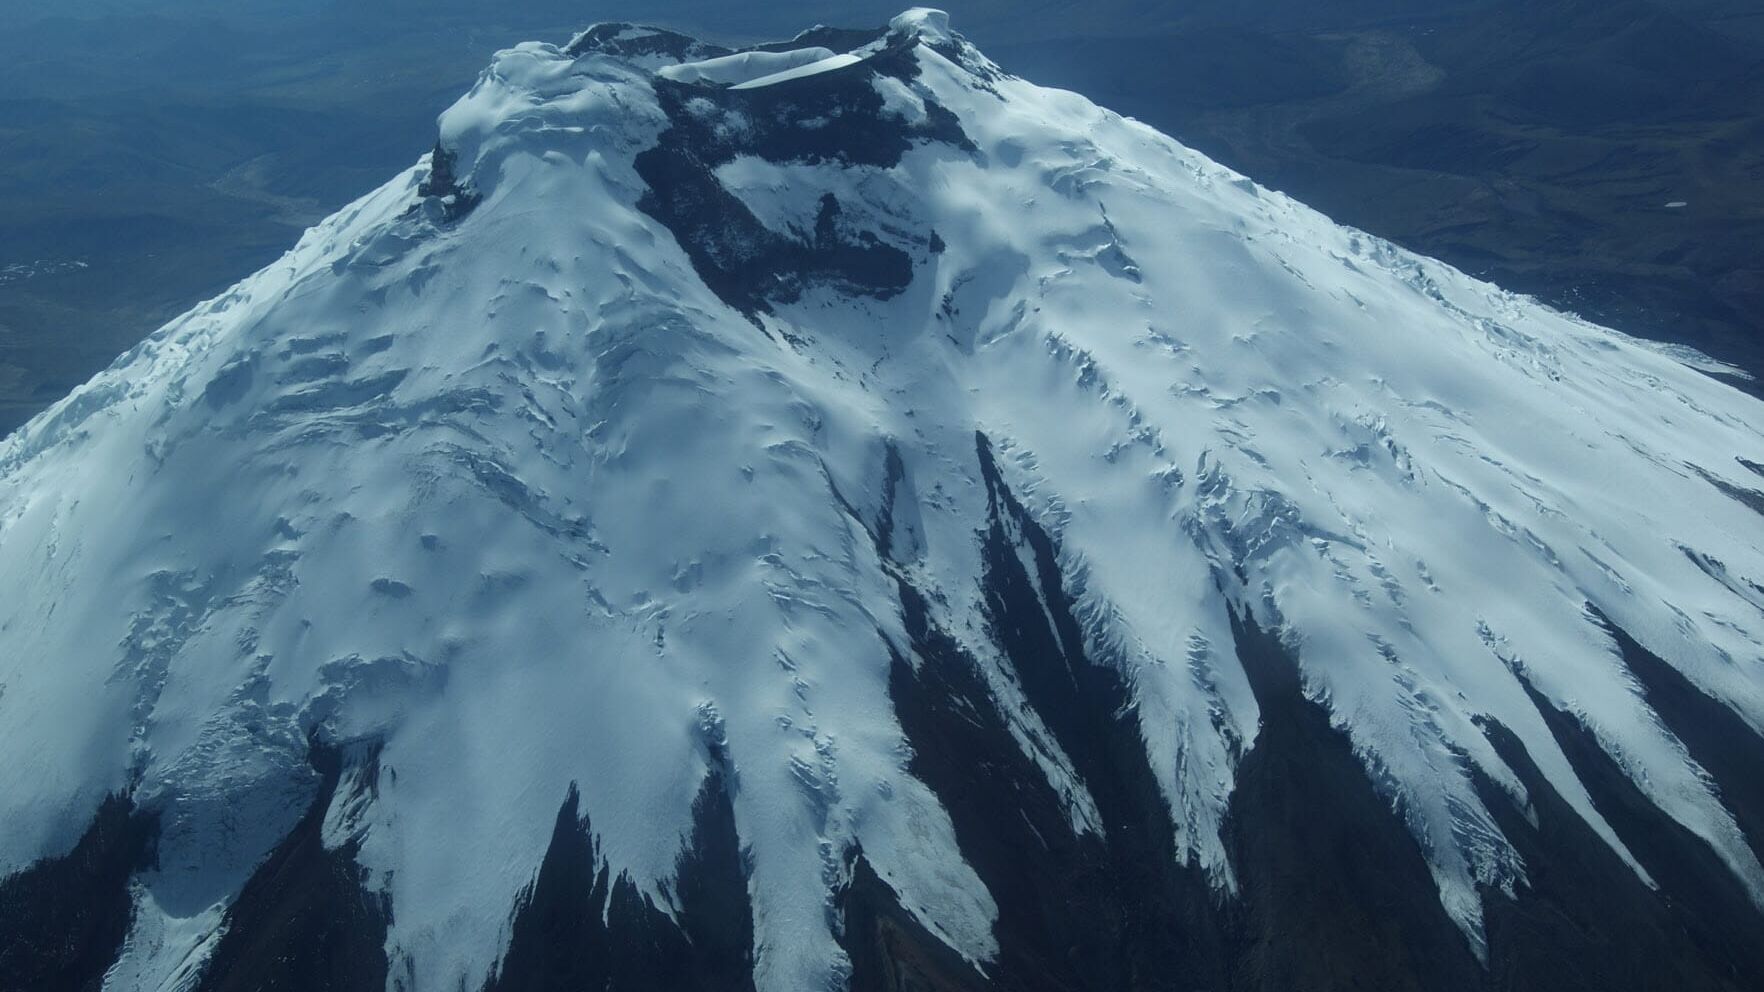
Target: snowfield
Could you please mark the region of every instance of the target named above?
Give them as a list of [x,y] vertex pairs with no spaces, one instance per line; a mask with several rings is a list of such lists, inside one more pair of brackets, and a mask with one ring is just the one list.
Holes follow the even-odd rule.
[[[326,844],[356,843],[368,888],[389,898],[393,988],[479,988],[495,972],[572,785],[608,864],[664,907],[707,775],[732,768],[734,823],[748,857],[759,989],[841,988],[851,967],[832,912],[857,848],[918,921],[982,971],[998,953],[996,899],[964,856],[944,802],[917,777],[889,685],[894,658],[915,656],[900,588],[920,590],[935,624],[977,660],[1019,746],[1063,796],[1075,832],[1105,831],[1084,779],[1002,655],[988,612],[982,532],[997,513],[976,435],[1027,512],[1054,540],[1085,645],[1128,685],[1182,858],[1228,896],[1238,884],[1221,835],[1239,760],[1258,740],[1261,710],[1233,646],[1232,612],[1252,615],[1298,657],[1305,695],[1322,704],[1423,851],[1443,906],[1473,950],[1484,954],[1484,895],[1526,885],[1527,868],[1474,785],[1477,772],[1522,798],[1526,788],[1483,732],[1491,720],[1515,734],[1549,783],[1639,877],[1648,875],[1592,802],[1532,696],[1578,718],[1646,797],[1707,843],[1754,901],[1764,900],[1764,870],[1709,776],[1660,718],[1619,658],[1607,618],[1757,730],[1764,730],[1764,407],[1669,355],[1341,226],[1127,118],[1002,73],[923,10],[862,50],[735,54],[682,65],[535,43],[504,51],[439,123],[454,182],[444,203],[426,159],[313,229],[281,260],[168,325],[0,446],[0,877],[68,851],[112,793],[159,815],[158,864],[133,876],[134,920],[106,989],[171,989],[198,972],[245,880],[322,794],[309,746],[376,742],[372,798],[328,806]],[[744,241],[695,242],[655,204],[639,158],[673,133],[730,143],[701,179],[758,224]],[[825,86],[861,95],[796,127],[806,150],[746,151],[759,107]],[[899,145],[843,159],[810,146],[852,127]]]

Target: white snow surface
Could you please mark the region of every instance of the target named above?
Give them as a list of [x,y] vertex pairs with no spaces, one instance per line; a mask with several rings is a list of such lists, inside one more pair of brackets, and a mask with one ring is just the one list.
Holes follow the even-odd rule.
[[756,89],[839,69],[858,63],[862,60],[858,55],[851,53],[838,53],[804,64],[741,82],[731,88],[739,90]]
[[741,85],[808,66],[836,56],[832,50],[821,47],[806,47],[785,52],[747,51],[706,60],[663,67],[656,74],[671,80],[688,83],[703,82]]
[[[1297,652],[1308,693],[1324,702],[1424,848],[1448,911],[1479,945],[1482,885],[1511,888],[1526,870],[1471,786],[1472,767],[1520,790],[1473,721],[1492,716],[1517,734],[1553,786],[1621,853],[1517,677],[1583,720],[1647,795],[1709,843],[1757,897],[1764,874],[1702,772],[1655,716],[1586,607],[1592,604],[1756,727],[1764,727],[1760,518],[1708,481],[1760,488],[1736,456],[1764,463],[1764,406],[1660,352],[1344,227],[1084,98],[1003,76],[986,82],[924,45],[919,78],[890,107],[948,107],[979,150],[922,145],[890,169],[736,161],[718,175],[768,225],[795,231],[831,191],[851,218],[900,217],[938,231],[946,250],[921,257],[908,290],[882,303],[818,290],[764,318],[769,337],[707,290],[670,232],[641,211],[633,160],[666,125],[644,66],[532,44],[505,51],[440,125],[481,205],[448,225],[417,194],[422,162],[313,229],[282,259],[164,328],[0,445],[0,875],[69,849],[106,794],[127,788],[164,818],[160,869],[136,878],[137,924],[108,989],[172,988],[208,950],[221,909],[315,794],[303,740],[381,739],[384,779],[371,803],[327,820],[326,838],[361,837],[360,859],[394,906],[388,954],[414,990],[478,986],[497,965],[518,891],[532,879],[572,781],[611,864],[654,893],[671,877],[708,764],[705,727],[717,722],[740,776],[735,823],[752,856],[759,983],[767,991],[840,987],[846,967],[826,911],[854,842],[927,925],[978,963],[994,954],[992,898],[958,852],[948,815],[913,776],[887,691],[890,647],[907,645],[892,578],[831,487],[874,514],[887,443],[898,445],[917,514],[903,564],[1021,721],[1016,738],[1071,800],[1074,823],[1099,830],[1081,782],[1024,705],[983,633],[978,530],[987,516],[973,433],[990,436],[1008,480],[1059,543],[1092,649],[1129,679],[1185,852],[1231,887],[1220,831],[1239,742],[1254,741],[1259,713],[1233,650],[1227,607],[1250,608]],[[894,25],[944,46],[958,43],[939,14],[918,10]],[[1252,593],[1230,603],[1210,569],[1242,568]]]

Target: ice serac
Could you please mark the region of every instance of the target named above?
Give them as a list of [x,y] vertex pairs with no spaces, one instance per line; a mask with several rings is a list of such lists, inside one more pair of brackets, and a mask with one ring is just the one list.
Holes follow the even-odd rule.
[[[440,121],[436,152],[315,228],[276,263],[171,323],[0,446],[0,984],[62,974],[103,989],[636,987],[666,968],[679,988],[755,989],[1554,988],[1590,974],[1605,988],[1764,988],[1764,805],[1764,406],[1671,356],[1344,227],[1078,95],[1039,88],[990,62],[929,10],[871,32],[821,29],[743,53],[623,23],[505,51]],[[66,920],[72,943],[45,949],[43,921]]]

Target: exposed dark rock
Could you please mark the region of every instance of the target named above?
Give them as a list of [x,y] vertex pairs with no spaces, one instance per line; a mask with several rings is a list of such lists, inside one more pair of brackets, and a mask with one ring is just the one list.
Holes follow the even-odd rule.
[[438,204],[442,219],[446,222],[456,221],[471,211],[481,200],[480,194],[462,184],[456,173],[457,155],[437,141],[432,151],[429,175],[418,186],[419,195]]
[[902,907],[897,893],[877,874],[858,850],[850,853],[850,879],[836,901],[844,926],[840,940],[851,962],[849,992],[984,992],[994,987],[973,966],[927,930]]
[[1296,662],[1274,634],[1261,629],[1250,615],[1231,617],[1237,652],[1261,709],[1260,731],[1239,769],[1225,833],[1244,908],[1247,944],[1240,959],[1233,987],[1260,990],[1467,990],[1480,988],[1484,977],[1466,939],[1446,915],[1419,845],[1384,797],[1378,794],[1345,733],[1331,726],[1327,710],[1304,695]]
[[898,719],[914,749],[908,771],[931,787],[949,812],[963,856],[985,883],[1000,912],[995,928],[1001,956],[992,970],[1003,988],[1040,989],[1103,988],[1101,972],[1089,984],[1086,969],[1119,953],[1122,927],[1120,898],[1104,840],[1074,833],[1061,798],[1015,742],[975,663],[953,640],[930,624],[922,596],[902,582],[902,604],[918,667],[898,655],[893,662],[890,685]]
[[[1146,751],[1138,712],[1118,671],[1087,656],[1052,539],[1014,497],[997,469],[988,440],[981,434],[975,440],[981,471],[988,489],[990,522],[983,538],[985,604],[992,637],[1011,666],[1026,697],[1087,786],[1104,825],[1104,843],[1085,843],[1068,871],[1077,876],[1069,893],[1045,893],[1041,899],[1066,901],[1067,920],[1048,928],[1057,941],[1065,931],[1064,965],[1076,979],[1069,987],[1104,989],[1222,988],[1229,974],[1230,923],[1202,870],[1179,860],[1172,818]],[[1022,865],[1036,861],[1019,859],[1005,870],[1027,876]],[[1019,550],[1027,552],[1033,575]]]
[[[671,124],[654,147],[636,156],[636,169],[648,187],[638,206],[672,231],[703,280],[723,300],[750,317],[796,300],[812,285],[833,285],[846,292],[887,299],[903,290],[912,279],[913,256],[887,232],[846,229],[837,199],[825,197],[813,232],[777,231],[769,228],[717,180],[715,169],[741,155],[782,163],[820,163],[890,168],[916,143],[942,142],[967,152],[973,147],[948,109],[927,101],[925,120],[911,122],[882,113],[883,99],[871,81],[879,74],[911,81],[919,72],[911,40],[902,39],[856,65],[771,86],[745,90],[656,78],[654,86]],[[929,232],[906,246],[915,250],[929,242]]]
[[1691,464],[1687,466],[1700,477],[1725,495],[1759,513],[1764,515],[1764,492],[1731,483],[1696,465]]
[[1561,797],[1539,771],[1515,735],[1496,722],[1487,721],[1483,728],[1495,749],[1524,785],[1529,803],[1525,806],[1479,772],[1476,782],[1483,801],[1527,866],[1527,876],[1511,898],[1499,892],[1484,893],[1485,925],[1489,948],[1488,987],[1496,989],[1584,990],[1588,992],[1615,992],[1653,990],[1737,990],[1743,986],[1718,973],[1688,938],[1667,901],[1647,886]]
[[523,895],[515,911],[509,947],[495,975],[485,985],[486,992],[552,992],[569,989],[644,992],[655,989],[748,992],[752,989],[752,920],[746,885],[747,871],[735,836],[732,810],[722,772],[712,772],[695,803],[694,834],[688,849],[682,853],[672,894],[678,925],[624,874],[614,878],[599,851],[587,818],[579,813],[579,795],[573,786],[559,811],[553,838],[534,882]]
[[40,862],[0,882],[0,991],[55,990],[59,992],[94,992],[101,987],[104,974],[119,953],[134,915],[128,879],[151,862],[156,825],[152,817],[136,811],[128,797],[113,794],[102,803],[89,826],[70,853]]
[[611,980],[613,950],[608,933],[609,872],[601,863],[594,839],[579,812],[579,796],[573,785],[557,816],[552,839],[535,880],[523,896],[515,913],[510,944],[496,975],[486,985],[487,992],[573,988],[609,988]]
[[896,505],[905,475],[905,469],[896,445],[891,442],[886,445],[882,499],[879,506],[874,537],[879,555],[884,561],[893,559],[896,537],[895,517]]
[[1708,695],[1677,669],[1642,646],[1632,636],[1595,610],[1595,614],[1616,639],[1625,664],[1643,685],[1650,706],[1668,728],[1683,743],[1693,759],[1714,779],[1724,805],[1734,816],[1754,851],[1764,856],[1764,737],[1728,706]]
[[[1573,716],[1558,709],[1526,682],[1526,689],[1599,811],[1659,887],[1659,897],[1669,909],[1674,926],[1684,932],[1703,967],[1741,988],[1764,988],[1764,917],[1743,886],[1708,843],[1654,805],[1602,747],[1592,733]],[[1614,935],[1617,940],[1637,939],[1627,931]],[[1534,867],[1531,872],[1551,870],[1550,861]],[[1575,898],[1583,903],[1595,893],[1578,893]]]
[[679,859],[671,894],[680,923],[693,950],[690,960],[694,989],[752,990],[753,948],[752,907],[748,889],[749,865],[737,833],[727,772],[718,770],[707,779],[694,803],[694,831],[689,845]]
[[576,37],[563,51],[574,59],[591,54],[603,54],[621,57],[659,57],[678,62],[698,61],[730,54],[730,49],[706,43],[671,30],[622,22],[606,22],[593,25]]
[[389,967],[384,946],[391,910],[386,896],[368,887],[366,872],[357,859],[359,842],[353,838],[336,848],[325,848],[322,827],[347,769],[353,790],[373,790],[378,777],[377,747],[367,743],[337,748],[314,743],[309,761],[322,777],[316,800],[298,824],[248,880],[226,915],[225,929],[198,986],[199,992],[384,992]]
[[[1240,886],[1230,899],[1197,868],[1179,862],[1168,809],[1145,754],[1139,715],[1118,672],[1087,657],[1052,539],[1023,508],[1003,481],[984,436],[976,442],[992,509],[985,542],[985,592],[993,637],[1028,700],[1087,786],[1103,823],[1102,834],[1075,834],[1061,798],[1017,744],[975,661],[931,622],[923,595],[901,580],[903,617],[918,664],[896,657],[890,682],[897,713],[914,751],[909,771],[932,787],[949,811],[964,855],[989,888],[998,907],[999,959],[987,966],[992,987],[1002,989],[1482,989],[1485,976],[1464,937],[1444,913],[1420,848],[1321,707],[1303,696],[1294,659],[1249,617],[1233,618],[1239,652],[1263,709],[1263,731],[1242,764],[1225,837]],[[962,989],[925,980],[919,987]]]

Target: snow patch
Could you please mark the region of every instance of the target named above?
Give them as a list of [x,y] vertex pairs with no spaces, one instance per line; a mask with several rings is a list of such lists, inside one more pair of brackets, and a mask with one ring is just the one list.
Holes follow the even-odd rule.
[[741,88],[745,85],[762,85],[764,79],[813,65],[834,57],[834,51],[821,47],[807,47],[785,52],[748,51],[702,61],[663,67],[656,75],[677,82],[695,84],[709,83]]
[[801,65],[742,82],[731,88],[739,90],[758,89],[837,70],[861,62],[859,55],[848,53],[830,55],[810,63]]
[[923,123],[928,116],[923,98],[913,91],[909,85],[893,76],[877,75],[872,80],[874,87],[882,98],[882,112],[911,124]]

